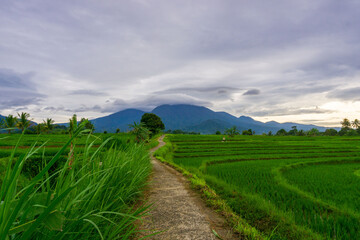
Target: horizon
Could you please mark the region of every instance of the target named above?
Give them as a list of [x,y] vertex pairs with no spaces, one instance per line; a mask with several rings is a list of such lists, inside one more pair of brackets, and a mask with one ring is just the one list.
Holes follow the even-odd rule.
[[[199,105],[185,104],[164,104],[157,106],[150,110],[143,110],[139,108],[127,108],[119,111],[95,118],[92,119],[88,118],[90,121],[94,120],[98,118],[106,117],[116,113],[128,110],[135,110],[142,111],[146,113],[150,113],[155,109],[162,106],[173,106],[182,105],[199,107],[203,107],[208,109],[214,112],[224,112],[233,116],[237,118],[244,117],[249,117],[255,120],[255,121],[259,121],[265,123],[272,122],[276,122],[278,121],[271,120],[264,122],[256,119],[249,116],[243,115],[238,115],[240,116],[233,115],[224,111],[215,111],[211,109],[204,106]],[[338,126],[323,126],[309,123],[307,124],[304,125],[314,125],[318,127],[335,128],[340,128],[340,122]],[[72,115],[68,117],[67,121],[60,122],[56,121],[55,120],[54,124],[65,124],[67,123],[70,118],[71,120]],[[44,119],[40,121],[33,121],[35,120],[31,118],[29,119],[37,124],[42,123]],[[277,122],[282,124],[287,123],[302,124],[304,123],[290,122]],[[83,117],[78,115],[77,116],[79,119]],[[0,113],[0,115],[5,117],[7,116],[5,116]],[[17,114],[13,116],[16,116],[17,118]],[[30,115],[31,117],[31,112]]]
[[79,117],[92,119],[105,116],[129,108],[133,108],[148,111],[162,104],[187,104],[203,106],[217,112],[223,111],[237,117],[248,116],[258,121],[294,122],[300,124],[311,124],[327,127],[339,127],[341,119],[360,119],[360,64],[360,32],[359,26],[360,2],[351,0],[338,2],[334,0],[292,1],[279,0],[272,2],[261,0],[242,2],[234,0],[188,1],[135,0],[131,1],[72,1],[50,2],[42,0],[31,0],[23,2],[0,0],[0,51],[0,114],[5,116],[19,112],[28,112],[36,123],[50,117],[58,123],[66,122],[75,112]]

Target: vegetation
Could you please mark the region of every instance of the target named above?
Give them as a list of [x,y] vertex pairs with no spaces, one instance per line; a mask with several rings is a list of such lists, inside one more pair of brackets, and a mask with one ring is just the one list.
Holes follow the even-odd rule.
[[31,114],[24,112],[23,111],[20,115],[18,112],[18,115],[19,119],[18,117],[16,125],[21,131],[25,131],[23,130],[27,128],[31,125],[30,119],[29,121],[30,115]]
[[228,129],[226,129],[224,133],[230,137],[234,137],[235,135],[239,135],[240,133],[236,126],[234,126]]
[[275,136],[270,138],[266,136],[236,136],[222,143],[222,136],[203,136],[169,135],[171,143],[161,156],[171,162],[203,180],[222,197],[230,208],[250,225],[256,228],[264,238],[271,236],[275,239],[360,239],[360,204],[358,200],[360,179],[356,173],[360,167],[358,146],[359,137],[333,137],[329,136],[319,137]]
[[135,135],[135,141],[139,143],[143,142],[148,140],[150,136],[150,132],[145,126],[143,123],[137,124],[139,123],[134,122],[134,123],[129,125],[130,128],[132,128],[131,133]]
[[14,127],[15,129],[15,127],[17,123],[17,118],[10,114],[6,117],[5,117],[4,121],[3,126],[8,129],[8,130],[9,135]]
[[165,129],[165,126],[161,119],[156,115],[152,113],[144,113],[142,117],[140,123],[150,131],[150,136],[156,135],[156,134]]
[[[83,131],[84,123],[73,129],[71,138],[65,135],[43,135],[37,136],[13,134],[5,138],[0,139],[0,182],[1,186],[0,195],[0,239],[124,239],[130,239],[136,231],[134,223],[146,212],[147,207],[141,206],[134,208],[137,198],[146,181],[151,168],[146,148],[142,145],[134,144],[132,136],[128,134],[108,135],[91,135]],[[74,148],[72,168],[68,167],[70,159],[68,156],[70,144],[76,139],[77,144]],[[8,148],[15,145],[15,149]]]

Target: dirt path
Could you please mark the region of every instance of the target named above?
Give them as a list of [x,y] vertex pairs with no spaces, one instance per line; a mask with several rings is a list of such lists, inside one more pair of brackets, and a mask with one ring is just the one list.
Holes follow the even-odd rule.
[[[181,174],[172,168],[161,163],[152,156],[153,171],[152,180],[150,185],[149,198],[149,202],[154,204],[149,216],[144,218],[144,222],[141,228],[145,230],[151,230],[154,232],[162,231],[164,232],[147,239],[172,240],[178,239],[185,240],[195,239],[198,240],[207,240],[218,239],[212,231],[213,229],[220,235],[222,239],[236,239],[230,228],[226,227],[225,221],[222,217],[206,207],[203,201],[198,194],[189,188],[189,184]],[[165,144],[162,136],[159,140],[160,144],[155,148],[150,151],[153,152]]]

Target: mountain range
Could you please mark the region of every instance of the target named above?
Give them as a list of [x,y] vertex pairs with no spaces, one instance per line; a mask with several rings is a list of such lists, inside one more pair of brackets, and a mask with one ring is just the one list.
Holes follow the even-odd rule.
[[[217,130],[222,132],[226,129],[235,126],[241,131],[243,130],[252,129],[257,134],[266,133],[270,131],[274,133],[283,128],[288,131],[295,125],[299,131],[301,129],[306,131],[316,127],[320,131],[324,131],[328,128],[322,126],[299,124],[290,122],[284,123],[280,123],[273,121],[263,123],[265,122],[256,121],[250,117],[244,116],[236,117],[225,112],[216,112],[202,106],[189,105],[183,104],[178,104],[176,105],[162,105],[155,108],[150,112],[159,116],[165,124],[165,130],[177,130],[177,129],[190,132],[198,132],[202,134],[214,134]],[[107,116],[98,118],[91,120],[95,127],[96,132],[101,132],[106,131],[111,132],[115,132],[118,128],[122,131],[129,131],[129,124],[136,122],[140,122],[142,115],[146,112],[136,109],[127,109]]]

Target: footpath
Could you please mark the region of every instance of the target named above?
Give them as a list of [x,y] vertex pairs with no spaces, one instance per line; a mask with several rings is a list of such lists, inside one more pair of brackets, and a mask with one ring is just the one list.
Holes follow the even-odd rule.
[[159,138],[159,145],[151,150],[151,159],[153,166],[153,172],[148,194],[148,201],[152,206],[149,215],[143,218],[142,230],[147,230],[145,235],[155,232],[162,232],[146,239],[171,240],[205,240],[220,239],[214,235],[213,229],[223,240],[232,239],[236,239],[231,230],[226,224],[226,222],[222,216],[216,213],[205,205],[199,194],[191,189],[188,183],[181,173],[157,160],[152,156],[154,152],[165,144],[162,137]]

